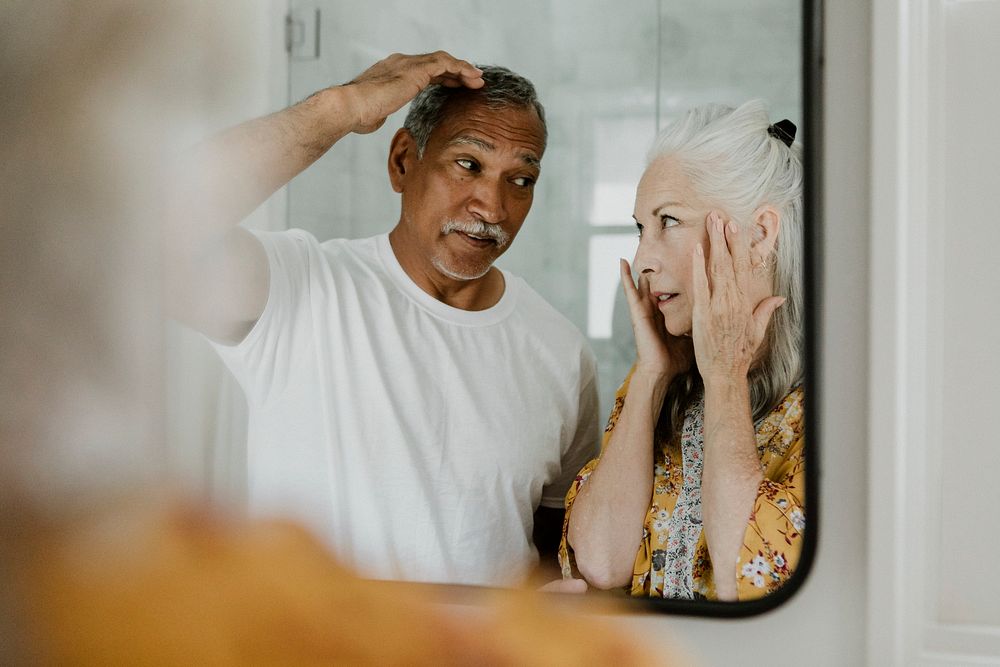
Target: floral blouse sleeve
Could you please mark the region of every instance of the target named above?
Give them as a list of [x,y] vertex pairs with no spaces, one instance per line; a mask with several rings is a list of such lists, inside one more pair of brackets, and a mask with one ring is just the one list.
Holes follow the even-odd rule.
[[759,598],[779,588],[794,572],[798,564],[804,527],[805,473],[802,403],[803,393],[801,388],[795,388],[765,419],[756,429],[757,444],[764,474],[744,536],[743,545],[737,563],[738,596],[741,601]]

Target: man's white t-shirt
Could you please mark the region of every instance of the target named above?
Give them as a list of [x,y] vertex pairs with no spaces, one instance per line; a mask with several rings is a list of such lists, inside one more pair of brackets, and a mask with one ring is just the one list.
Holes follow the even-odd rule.
[[505,271],[505,293],[496,305],[480,312],[457,309],[431,298],[409,278],[398,262],[386,235],[357,240],[318,241],[306,231],[255,232],[265,247],[270,267],[270,289],[264,313],[245,339],[234,347],[214,345],[243,388],[249,401],[249,501],[252,514],[292,516],[322,536],[341,560],[367,577],[500,586],[515,583],[538,561],[532,541],[533,514],[538,505],[559,508],[577,471],[598,452],[597,395],[594,357],[581,332],[519,278]]

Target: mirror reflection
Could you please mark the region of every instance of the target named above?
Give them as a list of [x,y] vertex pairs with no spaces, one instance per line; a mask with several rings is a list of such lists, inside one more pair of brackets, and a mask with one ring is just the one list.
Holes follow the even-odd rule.
[[[802,411],[802,165],[796,127],[801,125],[801,8],[789,0],[722,2],[572,2],[381,4],[376,9],[328,0],[292,3],[288,108],[208,138],[198,150],[211,166],[192,180],[192,201],[212,202],[186,238],[185,279],[176,285],[176,318],[187,326],[173,332],[172,417],[176,459],[215,496],[245,503],[253,515],[294,517],[320,536],[344,562],[372,578],[498,586],[535,582],[560,591],[610,589],[646,597],[747,600],[775,591],[796,571],[805,523]],[[287,182],[286,215],[245,217]],[[191,329],[212,340],[210,351]]]

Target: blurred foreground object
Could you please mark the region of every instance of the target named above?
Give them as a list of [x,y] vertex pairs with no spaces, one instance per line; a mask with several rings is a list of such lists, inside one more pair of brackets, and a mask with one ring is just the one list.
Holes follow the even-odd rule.
[[44,651],[42,661],[79,665],[148,664],[279,665],[364,664],[448,665],[663,664],[602,619],[563,612],[537,594],[509,591],[490,593],[484,606],[460,617],[432,604],[428,590],[359,580],[337,565],[314,537],[292,525],[280,523],[242,523],[212,516],[200,509],[167,509],[154,505],[114,509],[24,539],[16,584],[24,599],[31,636]]
[[530,594],[502,593],[460,620],[415,591],[361,581],[340,568],[309,534],[283,523],[246,523],[202,507],[179,508],[157,489],[171,486],[164,467],[161,284],[158,232],[165,224],[171,157],[199,127],[205,108],[219,103],[243,62],[218,17],[238,18],[243,5],[115,0],[5,1],[0,7],[0,234],[0,311],[5,315],[0,335],[0,583],[0,661],[4,664],[176,664],[195,665],[652,663],[635,645],[599,619],[553,612],[549,603]]

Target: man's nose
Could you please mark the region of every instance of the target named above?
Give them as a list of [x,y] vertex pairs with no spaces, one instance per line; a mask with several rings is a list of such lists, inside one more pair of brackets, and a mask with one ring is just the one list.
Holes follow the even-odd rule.
[[488,179],[479,179],[474,189],[468,206],[469,211],[487,223],[496,224],[506,221],[507,215],[505,197],[505,183]]

